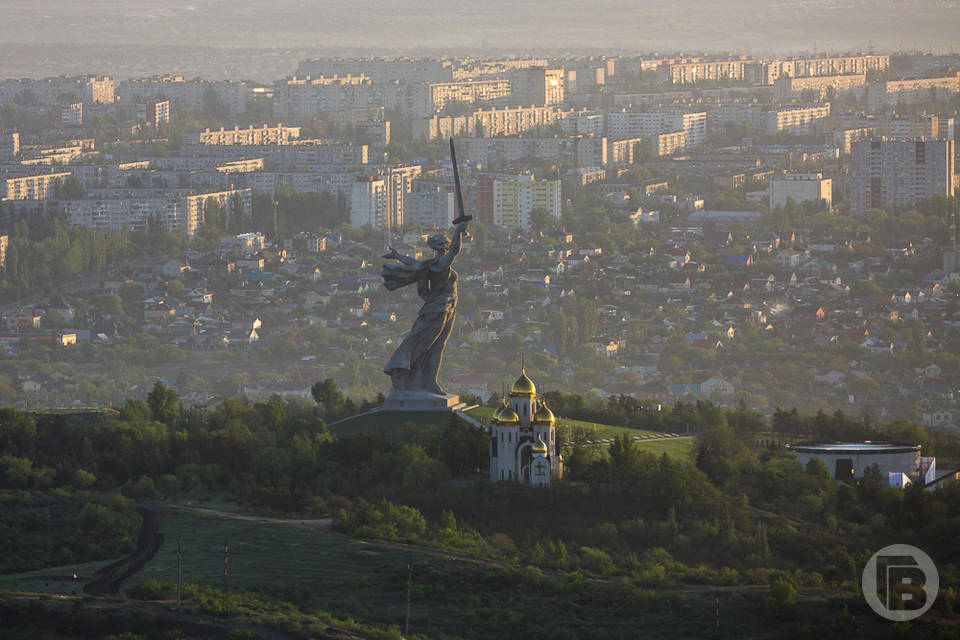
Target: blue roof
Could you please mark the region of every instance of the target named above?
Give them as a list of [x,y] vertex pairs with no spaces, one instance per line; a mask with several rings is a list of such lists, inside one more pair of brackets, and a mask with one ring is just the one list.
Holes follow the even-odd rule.
[[734,254],[725,257],[724,263],[742,264],[746,264],[750,260],[750,256],[747,254]]
[[263,282],[271,280],[275,277],[273,273],[269,272],[252,272],[245,275],[245,281],[256,281]]

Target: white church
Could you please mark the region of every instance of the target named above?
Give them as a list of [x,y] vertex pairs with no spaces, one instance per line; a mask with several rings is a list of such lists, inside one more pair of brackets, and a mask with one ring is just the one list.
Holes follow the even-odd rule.
[[535,486],[548,486],[553,479],[559,479],[563,473],[563,460],[556,447],[556,419],[553,413],[538,396],[536,387],[522,366],[521,374],[493,415],[491,428],[490,465],[491,481],[516,481]]

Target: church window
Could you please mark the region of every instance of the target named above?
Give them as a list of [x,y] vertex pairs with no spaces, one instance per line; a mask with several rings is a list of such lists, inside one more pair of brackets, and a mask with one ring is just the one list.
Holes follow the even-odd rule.
[[542,460],[537,463],[536,468],[536,475],[540,476],[544,476],[545,474],[546,466],[545,464]]

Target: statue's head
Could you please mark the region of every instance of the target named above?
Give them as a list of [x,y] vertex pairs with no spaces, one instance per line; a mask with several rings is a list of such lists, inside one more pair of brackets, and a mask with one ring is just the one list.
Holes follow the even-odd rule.
[[431,236],[427,240],[427,245],[431,248],[437,251],[446,251],[449,247],[449,239],[443,234],[436,234]]

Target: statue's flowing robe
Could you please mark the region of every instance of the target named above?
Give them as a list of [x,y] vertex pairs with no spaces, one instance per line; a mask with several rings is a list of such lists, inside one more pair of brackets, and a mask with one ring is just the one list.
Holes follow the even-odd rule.
[[391,264],[383,266],[381,274],[386,288],[392,291],[410,284],[417,284],[418,293],[424,302],[419,311],[413,326],[384,368],[384,372],[391,376],[393,387],[400,390],[417,390],[444,394],[437,379],[444,347],[454,324],[457,297],[456,272],[448,266],[442,266],[435,258],[410,264]]

